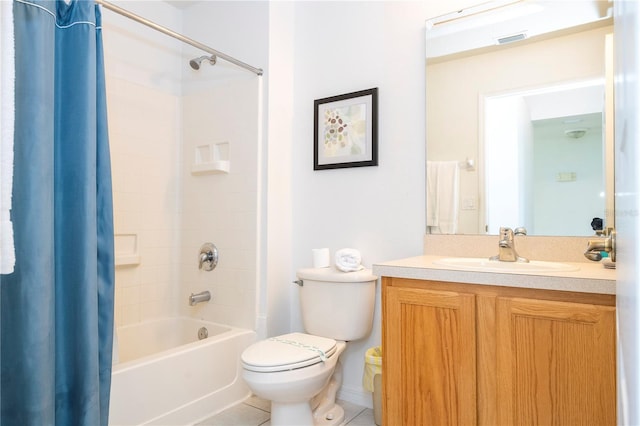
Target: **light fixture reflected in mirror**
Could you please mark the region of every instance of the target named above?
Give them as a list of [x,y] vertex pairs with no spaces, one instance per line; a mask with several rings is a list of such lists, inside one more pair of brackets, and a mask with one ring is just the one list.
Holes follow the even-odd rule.
[[588,130],[589,129],[583,128],[579,128],[575,129],[569,129],[564,132],[567,137],[574,139],[578,139],[584,137]]

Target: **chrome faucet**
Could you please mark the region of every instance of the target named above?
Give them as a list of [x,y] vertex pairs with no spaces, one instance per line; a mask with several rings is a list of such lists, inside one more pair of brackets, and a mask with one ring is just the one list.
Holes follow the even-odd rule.
[[600,261],[602,258],[602,252],[609,252],[611,261],[616,262],[616,231],[612,228],[607,228],[603,231],[597,231],[597,234],[600,238],[588,240],[588,245],[584,255],[588,259],[594,261]]
[[519,256],[516,250],[515,245],[514,232],[511,228],[505,227],[500,227],[499,254],[490,258],[490,260],[504,261],[509,262],[529,262],[529,260],[525,258]]
[[206,243],[201,246],[199,256],[199,269],[207,271],[212,271],[217,265],[219,256],[217,247],[211,243]]
[[196,305],[198,303],[209,301],[211,298],[211,293],[208,291],[202,291],[204,292],[196,293],[197,294],[191,293],[191,294],[189,298],[189,305],[192,306]]

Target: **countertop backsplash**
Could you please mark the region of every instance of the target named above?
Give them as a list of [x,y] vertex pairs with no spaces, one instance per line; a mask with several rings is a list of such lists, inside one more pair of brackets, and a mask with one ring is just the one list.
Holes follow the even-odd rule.
[[[566,262],[591,262],[584,255],[589,239],[597,238],[596,236],[588,237],[527,236],[515,236],[515,246],[517,253],[521,256],[531,260]],[[498,254],[498,235],[452,235],[426,234],[424,238],[424,254],[457,257],[489,257]]]

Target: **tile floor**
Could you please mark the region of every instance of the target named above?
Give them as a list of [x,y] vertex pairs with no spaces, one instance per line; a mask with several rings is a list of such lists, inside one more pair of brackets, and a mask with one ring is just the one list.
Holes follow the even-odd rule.
[[[251,397],[242,403],[234,406],[198,424],[201,426],[270,426],[270,402],[256,397]],[[359,406],[345,401],[338,401],[345,411],[345,426],[375,426],[374,415],[373,410],[368,408]]]

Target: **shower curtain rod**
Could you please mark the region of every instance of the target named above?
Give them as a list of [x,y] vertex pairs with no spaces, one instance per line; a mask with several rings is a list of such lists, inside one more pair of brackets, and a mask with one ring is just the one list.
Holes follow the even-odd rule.
[[145,18],[139,16],[129,11],[104,0],[95,0],[95,4],[99,4],[108,9],[121,15],[138,22],[167,35],[190,45],[248,70],[260,76],[264,74],[262,68],[256,68],[234,58],[187,37],[155,23]]

